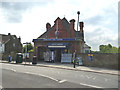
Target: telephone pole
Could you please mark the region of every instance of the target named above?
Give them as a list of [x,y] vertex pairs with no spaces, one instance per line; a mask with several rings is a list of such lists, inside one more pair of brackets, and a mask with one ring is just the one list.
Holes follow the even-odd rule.
[[28,49],[27,51],[28,45],[28,44],[32,44],[29,42],[24,43],[22,44],[26,44],[25,55],[25,65],[26,63],[27,57]]

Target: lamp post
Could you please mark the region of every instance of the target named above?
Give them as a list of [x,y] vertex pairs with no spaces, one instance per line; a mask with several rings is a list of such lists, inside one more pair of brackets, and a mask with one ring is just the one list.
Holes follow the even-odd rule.
[[78,32],[79,20],[80,10],[79,12],[78,10],[77,15],[78,13],[78,19],[77,26],[77,30]]
[[27,53],[27,48],[28,44],[32,44],[28,42],[22,44],[26,44],[25,54],[26,52],[25,57],[25,63],[26,65]]

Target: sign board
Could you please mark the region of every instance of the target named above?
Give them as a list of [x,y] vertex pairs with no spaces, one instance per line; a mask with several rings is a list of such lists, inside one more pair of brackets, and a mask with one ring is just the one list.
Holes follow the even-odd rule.
[[47,46],[47,48],[68,48],[68,43],[48,43]]
[[33,39],[33,42],[38,41],[75,41],[77,39],[73,38],[65,38],[63,39]]
[[72,61],[72,54],[62,54],[61,63],[71,63]]
[[93,54],[88,54],[88,60],[91,61],[93,60]]

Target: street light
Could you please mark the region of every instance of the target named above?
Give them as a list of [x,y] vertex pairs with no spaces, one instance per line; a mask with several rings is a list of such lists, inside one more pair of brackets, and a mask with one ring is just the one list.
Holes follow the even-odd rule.
[[79,20],[80,10],[79,12],[78,10],[77,15],[78,13],[78,19],[77,26],[77,30],[78,32]]

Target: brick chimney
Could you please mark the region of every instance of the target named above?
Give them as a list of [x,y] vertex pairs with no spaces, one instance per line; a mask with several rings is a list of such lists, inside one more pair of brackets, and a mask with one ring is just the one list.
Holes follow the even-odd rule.
[[21,37],[19,36],[18,40],[21,42]]
[[71,20],[70,21],[70,29],[74,30],[74,26],[75,20],[73,19]]
[[74,23],[75,25],[75,20],[73,19],[71,20],[70,21],[70,28],[71,38],[74,38],[75,36],[75,32],[74,25],[75,27]]
[[84,25],[84,22],[79,22],[80,28],[80,32],[82,33],[82,37],[84,41],[84,33],[83,29]]
[[51,28],[51,24],[49,23],[47,23],[46,26],[46,30],[49,30]]
[[79,22],[80,28],[80,32],[83,32],[84,22]]

